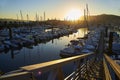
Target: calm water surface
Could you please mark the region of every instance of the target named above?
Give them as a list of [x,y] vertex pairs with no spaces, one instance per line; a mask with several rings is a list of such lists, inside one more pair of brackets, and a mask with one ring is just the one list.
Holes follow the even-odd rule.
[[80,29],[79,29],[77,33],[70,34],[69,36],[65,36],[58,38],[60,39],[54,39],[52,42],[52,40],[46,43],[41,43],[37,45],[32,47],[33,48],[28,48],[24,47],[20,50],[15,50],[17,51],[10,50],[6,53],[4,52],[0,53],[0,70],[2,70],[4,72],[8,72],[13,70],[20,69],[18,68],[26,65],[28,65],[38,63],[49,61],[57,59],[58,59],[62,58],[59,56],[60,50],[65,48],[66,46],[64,45],[67,45],[70,41],[71,40],[75,39],[79,37],[83,37],[85,33],[85,31],[88,29],[82,28]]

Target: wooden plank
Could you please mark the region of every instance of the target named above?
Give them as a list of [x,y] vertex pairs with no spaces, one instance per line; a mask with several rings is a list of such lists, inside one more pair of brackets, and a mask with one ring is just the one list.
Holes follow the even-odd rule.
[[120,80],[120,66],[116,63],[109,57],[105,54],[104,55],[106,60],[110,65],[115,72],[115,73]]

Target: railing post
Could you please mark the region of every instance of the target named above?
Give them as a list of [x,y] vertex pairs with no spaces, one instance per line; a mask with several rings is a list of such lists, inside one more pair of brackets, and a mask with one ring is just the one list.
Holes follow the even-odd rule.
[[47,80],[56,80],[54,79],[58,78],[58,80],[64,80],[63,72],[61,67],[60,66],[58,67],[57,68],[52,70],[49,75]]
[[36,80],[32,71],[31,76],[31,80]]
[[58,80],[64,80],[64,78],[63,74],[62,67],[58,67],[58,75],[57,73]]
[[113,36],[113,32],[110,32],[109,39],[109,53],[111,56],[112,52],[112,48]]

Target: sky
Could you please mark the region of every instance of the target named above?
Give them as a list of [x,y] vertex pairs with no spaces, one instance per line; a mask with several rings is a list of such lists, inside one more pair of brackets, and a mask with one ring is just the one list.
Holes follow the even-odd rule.
[[35,20],[35,18],[36,14],[37,14],[42,17],[43,17],[43,13],[45,12],[46,16],[46,20],[47,18],[51,19],[55,19],[53,18],[59,19],[63,19],[65,18],[67,13],[72,9],[79,9],[81,11],[81,15],[85,14],[84,13],[84,10],[86,3],[88,4],[89,8],[90,15],[108,14],[110,14],[119,15],[120,17],[120,0],[0,0],[0,18],[10,18],[17,19],[17,15],[16,17],[17,14],[19,19],[21,18],[20,13],[20,9],[22,12],[22,14],[24,18],[22,19],[27,19],[26,15],[28,14],[29,15],[29,19],[34,20]]

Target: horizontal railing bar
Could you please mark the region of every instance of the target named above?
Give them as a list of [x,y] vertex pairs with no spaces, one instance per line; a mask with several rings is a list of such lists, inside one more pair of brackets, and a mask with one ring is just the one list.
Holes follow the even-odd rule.
[[50,70],[50,68],[55,68],[59,66],[61,66],[68,63],[73,62],[77,60],[82,59],[90,55],[95,54],[93,53],[88,53],[90,54],[85,54],[77,56],[66,58],[52,61],[41,63],[27,66],[21,67],[21,69],[29,71],[34,71],[39,70],[43,71]]
[[84,72],[82,70],[81,73],[82,74],[86,73],[86,69]]
[[80,78],[81,72],[78,73],[79,78]]
[[70,80],[70,79],[73,75],[74,73],[75,75],[75,71],[73,72],[63,80]]
[[85,68],[83,68],[82,67],[81,72],[83,72],[87,69]]
[[105,54],[104,55],[104,56],[107,61],[110,65],[114,71],[115,73],[118,77],[120,80],[120,66],[116,63],[109,57]]
[[82,69],[85,65],[86,67],[86,64],[82,64],[81,67]]
[[73,72],[63,80],[70,80],[70,79],[72,76],[77,74],[80,70],[80,68],[79,68]]
[[77,76],[75,80],[78,80],[79,78],[79,76]]
[[86,66],[85,68],[81,68],[81,72],[82,71],[86,70]]

